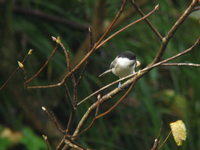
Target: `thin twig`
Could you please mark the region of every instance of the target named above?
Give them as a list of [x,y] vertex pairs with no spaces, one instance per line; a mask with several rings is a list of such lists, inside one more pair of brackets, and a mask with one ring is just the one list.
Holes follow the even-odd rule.
[[132,22],[133,23],[131,23],[127,25],[121,29],[117,31],[103,41],[95,48],[98,49],[99,48],[107,42],[114,37],[128,28],[144,20],[150,16],[157,10],[159,9],[159,4],[155,6],[154,9],[144,16],[137,20]]
[[192,0],[191,4],[188,7],[184,12],[178,19],[169,31],[166,36],[162,39],[162,43],[159,50],[154,59],[152,63],[150,64],[153,64],[159,61],[163,55],[171,38],[172,38],[177,30],[180,26],[186,19],[191,12],[192,10],[198,2],[198,0]]
[[42,107],[42,110],[47,113],[47,114],[49,118],[55,125],[58,130],[59,131],[63,134],[65,134],[65,130],[62,129],[59,124],[56,118],[55,119],[55,115],[51,112],[50,112],[44,107]]
[[85,56],[70,72],[65,74],[62,80],[58,83],[49,85],[39,86],[30,86],[27,88],[51,88],[61,86],[63,83],[64,85],[65,80],[70,76],[89,58],[97,48],[96,48],[107,35],[117,20],[120,16],[123,11],[127,0],[123,0],[123,2],[120,8],[120,9],[113,20],[109,26],[105,31],[104,33],[89,51]]
[[[162,37],[163,38],[161,34],[160,33],[156,28],[149,20],[149,19],[146,18],[144,21],[145,21],[155,34],[161,42],[162,41]],[[141,9],[140,8],[135,1],[136,0],[129,0],[130,2],[133,6],[139,13],[142,17],[145,16],[145,15]]]
[[152,148],[150,149],[153,150],[157,150],[158,148],[159,140],[157,138],[154,140],[154,144]]
[[87,100],[93,96],[97,95],[97,94],[105,89],[106,89],[111,86],[125,80],[126,79],[130,78],[136,75],[137,73],[133,74],[131,74],[125,77],[119,79],[115,81],[113,81],[113,82],[108,84],[96,91],[91,94],[82,100],[77,104],[78,106],[83,103]]
[[200,37],[199,37],[192,46],[185,50],[175,55],[164,60],[149,66],[143,69],[142,71],[150,70],[151,69],[161,65],[165,63],[175,59],[176,58],[181,56],[189,52],[198,45],[199,45],[200,41]]
[[71,71],[71,63],[70,54],[68,50],[66,50],[66,49],[62,42],[60,42],[60,45],[63,50],[63,52],[64,52],[67,65],[68,72],[69,71]]
[[159,132],[158,136],[154,141],[153,148],[152,146],[151,150],[157,150],[160,142],[161,132],[162,132],[162,128],[161,126]]
[[196,67],[200,67],[200,64],[188,63],[165,63],[161,65],[164,66],[189,66]]
[[[8,82],[12,79],[19,69],[22,69],[18,66],[11,74],[8,78],[3,84],[0,88],[0,92],[8,83]],[[20,61],[23,65],[27,59],[31,54],[32,53],[32,49],[28,51],[31,51],[31,53],[28,52],[25,57],[24,57],[22,61]]]
[[[189,52],[190,51],[199,44],[200,38],[198,39],[197,39],[193,45],[189,48],[187,49],[182,52],[178,53],[177,55],[170,57],[162,61],[150,66],[145,68],[139,71],[141,72],[146,71],[150,69],[154,68],[160,65],[166,64],[166,62],[168,62]],[[121,78],[120,79],[108,84],[108,85],[105,86],[98,90],[94,92],[93,93],[82,100],[76,105],[79,105],[81,104],[93,96],[97,94],[101,91],[108,88],[109,87],[122,81],[132,77],[136,75],[138,73],[140,72],[137,72],[136,74],[132,74],[125,77]]]
[[78,144],[69,139],[66,139],[64,140],[65,144],[69,145],[69,146],[78,150],[87,150]]
[[47,150],[50,150],[51,148],[50,144],[48,140],[48,137],[46,135],[42,135],[43,139],[44,139],[47,146]]
[[162,145],[161,143],[158,149],[160,149],[166,142],[170,136],[172,132],[171,130],[169,133],[162,143]]
[[101,98],[99,101],[92,104],[85,113],[79,122],[73,134],[73,137],[76,137],[79,133],[80,130],[88,118],[91,112],[100,104],[112,98],[113,96],[122,91],[122,89],[123,89],[128,86],[132,83],[137,81],[139,79],[144,75],[154,68],[169,61],[181,56],[187,53],[193,49],[193,48],[199,44],[200,40],[200,38],[199,37],[191,47],[187,49],[182,52],[181,52],[176,55],[166,59],[162,61],[157,63],[150,66],[148,66],[140,71],[135,76],[133,73],[133,77],[125,82],[125,83],[121,85],[121,88],[116,88],[107,94],[102,97]]
[[[93,48],[85,55],[85,57],[71,70],[72,71],[64,75],[63,80],[62,78],[61,82],[54,84],[49,85],[37,86],[30,86],[27,88],[51,88],[61,86],[69,76],[71,76],[73,72],[77,70],[88,58],[89,57],[91,56],[93,52],[99,48],[112,38],[126,29],[131,26],[135,24],[140,22],[151,15],[158,9],[158,5],[156,5],[154,9],[146,15],[143,17],[133,22],[116,32],[103,41],[101,43],[102,38],[100,38],[98,42],[94,44]],[[103,34],[103,36],[105,36],[108,34]]]
[[66,94],[66,100],[68,98],[70,99],[66,101],[69,103],[70,107],[70,114],[67,124],[66,133],[69,133],[70,128],[72,123],[74,119],[75,109],[73,102],[73,100],[70,93],[68,86],[65,84]]
[[135,83],[136,82],[132,82],[129,88],[123,96],[113,105],[106,111],[102,113],[95,117],[96,118],[98,119],[106,115],[112,111],[114,109],[125,99],[132,89]]
[[[47,65],[48,64],[50,60],[54,55],[57,50],[58,46],[58,45],[57,43],[55,47],[48,58],[38,71],[31,77],[25,81],[25,84],[27,84],[37,77],[43,70]],[[26,87],[29,88],[29,86]]]
[[65,141],[65,135],[57,146],[56,149],[57,150],[62,150],[62,149],[65,145],[64,139]]
[[90,27],[88,28],[89,34],[90,44],[89,48],[90,46],[90,50],[93,46],[93,39],[92,28]]

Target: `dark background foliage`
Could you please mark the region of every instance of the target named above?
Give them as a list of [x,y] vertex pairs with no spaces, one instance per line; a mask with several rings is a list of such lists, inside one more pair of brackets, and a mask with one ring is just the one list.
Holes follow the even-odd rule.
[[[148,149],[152,147],[154,140],[158,135],[161,126],[163,130],[161,135],[162,139],[169,133],[169,122],[181,119],[186,123],[188,136],[186,141],[180,149],[200,149],[200,108],[199,94],[200,86],[200,68],[184,67],[160,67],[142,78],[125,101],[107,116],[97,121],[93,127],[79,138],[79,142],[86,147],[103,150]],[[0,58],[1,77],[0,82],[2,85],[17,66],[17,61],[22,59],[26,54],[30,48],[34,50],[33,53],[25,65],[26,71],[28,76],[32,76],[44,62],[51,52],[55,44],[51,41],[51,36],[60,36],[63,43],[70,52],[74,64],[78,62],[84,55],[89,46],[87,42],[88,30],[89,25],[92,25],[93,36],[95,41],[115,15],[121,4],[121,0],[85,0],[59,0],[55,1],[41,0],[0,0],[0,7],[0,49],[1,53]],[[62,126],[66,127],[70,109],[65,97],[65,89],[62,87],[51,89],[40,89],[28,90],[23,88],[24,77],[23,72],[19,71],[8,83],[6,87],[0,91],[0,135],[6,130],[12,130],[11,137],[16,137],[15,141],[10,139],[0,138],[0,149],[28,149],[32,150],[39,149],[45,149],[45,144],[41,137],[42,134],[47,135],[53,148],[61,139],[61,134],[55,127],[44,112],[41,110],[41,106],[46,106],[49,110],[53,111]],[[143,67],[150,63],[158,50],[160,43],[156,36],[146,24],[142,22],[128,29],[114,38],[97,51],[89,60],[84,77],[78,89],[78,100],[82,99],[97,89],[117,79],[114,75],[110,74],[98,79],[98,75],[108,68],[111,61],[117,54],[125,50],[130,50],[135,52]],[[138,2],[146,13],[152,9],[156,4],[160,4],[160,10],[149,18],[164,36],[176,20],[188,5],[189,1],[165,0],[144,0]],[[200,34],[199,25],[199,14],[193,13],[178,30],[175,36],[171,41],[164,56],[165,59],[189,47]],[[60,48],[45,70],[30,84],[37,85],[53,83],[61,79],[62,75],[66,70],[66,64],[64,56]],[[188,54],[176,60],[175,62],[187,62],[200,63],[199,47]],[[116,26],[113,32],[134,20],[140,17],[137,12],[133,12]],[[94,99],[90,99],[78,109],[76,117],[75,124],[78,122],[82,115]],[[163,149],[167,150],[172,149],[178,149],[175,144],[171,136],[168,142],[164,145]],[[100,107],[100,111],[104,111],[113,104],[111,101]],[[133,7],[129,4],[125,8],[128,13]],[[119,96],[117,96],[111,100],[116,101]]]

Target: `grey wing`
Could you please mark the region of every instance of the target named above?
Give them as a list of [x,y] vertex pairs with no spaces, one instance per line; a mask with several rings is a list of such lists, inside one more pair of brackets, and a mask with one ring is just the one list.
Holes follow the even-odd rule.
[[114,68],[116,65],[116,59],[112,61],[110,65],[110,69]]

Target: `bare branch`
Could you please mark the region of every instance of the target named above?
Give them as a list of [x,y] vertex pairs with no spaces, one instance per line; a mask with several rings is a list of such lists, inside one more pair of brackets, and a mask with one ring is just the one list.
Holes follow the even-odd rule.
[[196,67],[200,67],[200,64],[188,63],[165,63],[161,65],[164,66],[189,66]]
[[106,36],[109,32],[113,26],[114,24],[117,20],[121,14],[125,6],[127,0],[123,0],[123,2],[120,9],[115,17],[109,26],[104,33],[100,38],[94,45],[80,62],[68,73],[65,74],[62,80],[58,83],[49,85],[39,86],[30,86],[27,88],[50,88],[57,87],[63,85],[66,79],[70,76],[89,58],[97,48],[97,47]]
[[172,60],[176,59],[176,58],[181,56],[189,52],[198,45],[199,45],[200,41],[200,36],[191,47],[173,56],[166,59],[155,64],[151,65],[147,67],[142,70],[143,71],[149,70],[163,64]]
[[[58,45],[57,43],[55,47],[48,58],[38,71],[31,77],[25,81],[25,84],[27,84],[37,77],[43,70],[47,65],[48,64],[50,60],[54,55],[57,50],[58,46]],[[29,88],[29,87],[30,86],[26,87]]]
[[106,111],[103,113],[102,113],[95,117],[97,119],[102,117],[106,115],[112,111],[112,110],[118,106],[118,104],[120,104],[126,97],[130,92],[135,84],[136,81],[137,80],[134,80],[135,82],[132,82],[129,88],[126,92],[115,104],[110,107],[112,108],[110,108]]
[[121,29],[117,31],[113,34],[100,43],[96,48],[97,50],[99,48],[107,42],[114,37],[128,28],[144,20],[148,17],[152,15],[155,11],[159,9],[159,5],[156,5],[152,11],[151,11],[147,14],[141,18],[127,25]]
[[48,116],[50,120],[54,123],[56,127],[61,133],[65,134],[65,130],[62,129],[59,124],[56,118],[55,119],[55,115],[53,113],[48,111],[45,107],[42,107],[42,110],[47,113]]
[[111,83],[110,83],[96,91],[91,94],[82,100],[77,104],[78,106],[93,96],[97,95],[99,92],[104,90],[105,89],[106,89],[111,86],[120,82],[124,80],[132,77],[136,75],[137,73],[133,74],[132,74],[125,77],[119,79]]
[[88,109],[79,122],[79,123],[76,128],[74,134],[73,132],[73,137],[76,137],[81,129],[85,122],[88,118],[91,112],[100,104],[110,99],[115,95],[120,92],[121,92],[121,90],[128,86],[134,82],[134,83],[144,75],[154,68],[169,61],[181,56],[184,54],[188,53],[190,51],[196,46],[199,44],[200,40],[200,38],[199,37],[191,47],[187,49],[182,52],[181,52],[176,55],[162,61],[150,66],[148,66],[140,71],[135,75],[135,74],[132,75],[133,77],[125,82],[126,83],[122,84],[121,88],[117,88],[113,90],[107,94],[102,97],[101,98],[100,100],[92,104]]
[[71,147],[76,149],[79,150],[86,150],[86,149],[79,145],[75,143],[71,140],[67,139],[65,139],[64,142]]
[[[144,21],[145,21],[155,34],[161,42],[162,41],[162,37],[163,38],[161,34],[160,33],[156,28],[149,20],[149,19],[146,18]],[[142,17],[145,16],[145,15],[141,9],[140,8],[135,1],[136,0],[129,0],[130,2],[133,6],[139,13]]]
[[48,140],[48,137],[46,135],[42,135],[43,139],[44,139],[47,146],[47,150],[50,150],[51,148],[50,144]]
[[[141,72],[143,72],[151,69],[157,67],[157,66],[166,64],[166,62],[168,62],[187,53],[190,51],[199,44],[200,40],[200,38],[198,38],[193,45],[189,48],[181,52],[176,55],[164,60],[153,65],[147,67],[141,70],[135,74],[132,74],[125,77],[121,78],[120,79],[108,84],[108,85],[105,86],[98,90],[94,92],[93,93],[82,100],[76,105],[79,105],[81,104],[93,96],[97,94],[101,91],[108,88],[109,87],[122,81],[135,76],[137,74]],[[195,65],[195,64],[191,65],[193,64],[189,64],[192,66],[195,66]],[[199,66],[198,65],[197,63],[196,66]]]
[[90,26],[88,29],[89,33],[90,43],[90,50],[93,46],[93,39],[92,28]]
[[186,19],[191,12],[192,10],[198,2],[198,0],[192,0],[191,4],[188,7],[180,17],[175,23],[164,38],[162,39],[162,43],[160,48],[154,59],[152,63],[153,64],[159,61],[163,55],[163,54],[165,51],[170,40],[174,35],[177,30],[180,26]]
[[152,148],[150,149],[153,150],[157,150],[158,148],[159,140],[157,138],[154,140],[154,144]]
[[[0,92],[7,84],[14,76],[18,71],[20,69],[19,65],[11,74],[8,78],[3,84],[0,88]],[[29,51],[23,59],[24,60],[20,61],[23,65],[27,59],[32,53],[33,50],[31,48]],[[25,77],[26,79],[26,76]]]
[[160,149],[166,142],[170,136],[172,132],[171,130],[169,133],[162,143],[159,147],[158,149]]

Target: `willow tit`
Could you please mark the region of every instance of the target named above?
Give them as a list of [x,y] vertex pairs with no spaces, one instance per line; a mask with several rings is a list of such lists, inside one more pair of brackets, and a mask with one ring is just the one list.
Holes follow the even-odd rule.
[[[110,72],[112,72],[112,73],[120,78],[127,76],[131,74],[135,73],[135,68],[139,66],[140,66],[141,63],[137,60],[135,54],[133,52],[129,51],[125,51],[120,54],[112,61],[110,65],[110,69],[106,71],[99,75],[99,77],[100,77]],[[121,85],[120,83],[119,86]]]

